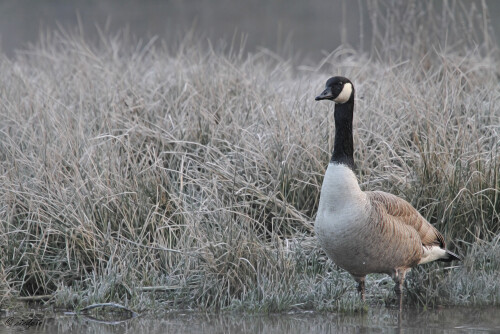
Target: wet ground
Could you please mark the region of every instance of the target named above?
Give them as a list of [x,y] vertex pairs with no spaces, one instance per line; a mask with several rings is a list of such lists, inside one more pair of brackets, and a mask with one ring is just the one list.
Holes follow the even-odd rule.
[[85,333],[241,333],[500,333],[500,308],[444,308],[429,310],[404,310],[400,319],[398,310],[384,308],[371,309],[363,314],[316,313],[308,312],[265,315],[245,315],[237,314],[211,315],[196,313],[170,313],[160,317],[141,316],[124,321],[105,322],[87,317],[61,314],[45,317],[39,313],[31,316],[27,315],[4,315],[1,320],[0,333],[65,333],[70,332],[74,334]]

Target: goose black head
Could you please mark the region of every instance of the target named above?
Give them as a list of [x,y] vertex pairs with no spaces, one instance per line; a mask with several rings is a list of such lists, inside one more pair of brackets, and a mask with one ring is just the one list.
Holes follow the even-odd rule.
[[348,102],[352,98],[354,94],[354,88],[351,81],[345,77],[337,76],[329,79],[326,83],[325,89],[320,95],[315,98],[316,101],[323,100],[330,100],[336,103],[341,104]]

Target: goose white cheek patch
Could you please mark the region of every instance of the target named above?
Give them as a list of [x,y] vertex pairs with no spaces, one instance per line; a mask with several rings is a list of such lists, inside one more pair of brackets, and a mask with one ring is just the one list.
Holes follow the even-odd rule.
[[353,88],[351,83],[345,83],[342,90],[340,93],[333,101],[337,103],[344,103],[348,101],[352,93]]

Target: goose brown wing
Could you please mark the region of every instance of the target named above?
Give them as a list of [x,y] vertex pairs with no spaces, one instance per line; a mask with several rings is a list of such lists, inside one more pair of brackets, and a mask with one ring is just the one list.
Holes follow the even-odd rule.
[[440,246],[441,248],[445,248],[445,244],[444,239],[440,232],[435,228],[423,217],[419,213],[413,206],[406,201],[394,195],[379,191],[375,191],[371,192],[365,192],[367,195],[369,200],[378,207],[382,207],[387,215],[391,215],[393,219],[389,219],[386,221],[396,224],[403,224],[411,227],[416,230],[419,235],[424,246]]

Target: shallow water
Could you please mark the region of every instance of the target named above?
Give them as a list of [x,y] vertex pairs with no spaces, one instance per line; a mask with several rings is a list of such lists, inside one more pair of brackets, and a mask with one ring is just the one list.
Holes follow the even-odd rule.
[[[336,313],[318,313],[308,312],[266,315],[211,315],[195,313],[171,313],[161,317],[139,317],[113,324],[99,322],[82,316],[58,315],[40,319],[38,324],[27,322],[24,327],[14,321],[21,316],[3,316],[0,325],[0,333],[63,333],[70,332],[74,334],[85,333],[137,333],[141,332],[152,333],[422,333],[500,333],[500,308],[445,308],[429,310],[405,310],[399,320],[399,313],[396,309],[376,308],[362,314],[349,315]],[[24,316],[24,321],[29,320],[29,316]]]

